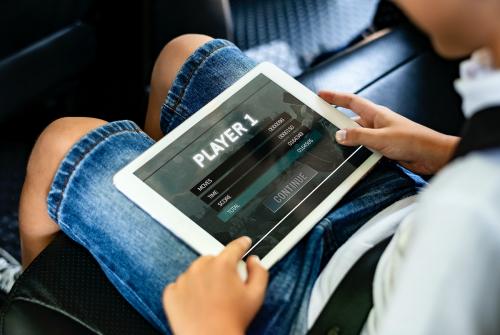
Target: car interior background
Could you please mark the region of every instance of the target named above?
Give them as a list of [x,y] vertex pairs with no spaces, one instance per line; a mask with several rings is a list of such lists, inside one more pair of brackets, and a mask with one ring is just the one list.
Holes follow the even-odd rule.
[[[433,52],[427,39],[408,23],[404,15],[388,1],[382,0],[147,0],[130,2],[81,0],[76,1],[48,0],[43,2],[30,0],[7,0],[0,3],[0,246],[20,260],[17,209],[20,191],[30,150],[38,134],[53,120],[63,116],[91,116],[107,120],[130,119],[142,126],[147,102],[149,78],[156,57],[165,43],[177,35],[193,32],[229,39],[257,61],[270,61],[297,78],[312,90],[332,89],[358,93],[425,125],[447,134],[457,134],[463,122],[459,98],[453,90],[453,81],[458,75],[458,63],[441,59]],[[1,296],[0,334],[153,334],[157,333],[113,288],[90,255],[75,243],[61,234],[32,264],[21,276],[8,296]]]

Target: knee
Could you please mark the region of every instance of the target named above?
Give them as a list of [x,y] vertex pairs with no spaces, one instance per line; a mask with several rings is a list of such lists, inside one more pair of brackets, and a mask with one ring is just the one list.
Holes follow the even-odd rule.
[[167,43],[160,53],[154,65],[152,76],[152,86],[167,89],[169,88],[178,71],[190,55],[201,46],[212,39],[212,38],[206,35],[196,34],[186,34],[177,37]]
[[51,180],[62,159],[72,146],[84,135],[91,130],[100,126],[106,123],[105,121],[91,118],[75,117],[65,117],[57,120],[51,123],[41,134],[37,140],[30,156],[27,169],[26,180],[31,182],[44,183]]
[[209,36],[200,34],[185,34],[177,37],[173,39],[165,45],[160,54],[157,61],[161,63],[165,62],[169,62],[177,58],[184,61],[197,49],[204,44],[213,39]]

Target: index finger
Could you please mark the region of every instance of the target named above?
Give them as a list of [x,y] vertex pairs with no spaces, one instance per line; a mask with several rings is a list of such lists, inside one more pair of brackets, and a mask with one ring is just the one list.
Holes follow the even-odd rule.
[[250,247],[252,243],[251,239],[249,237],[243,236],[229,243],[225,248],[219,255],[219,257],[223,257],[236,264],[240,260],[241,260]]
[[337,106],[343,107],[351,110],[357,114],[366,121],[371,122],[378,109],[378,105],[372,102],[357,95],[349,93],[334,92],[328,91],[321,91],[317,94],[326,101]]

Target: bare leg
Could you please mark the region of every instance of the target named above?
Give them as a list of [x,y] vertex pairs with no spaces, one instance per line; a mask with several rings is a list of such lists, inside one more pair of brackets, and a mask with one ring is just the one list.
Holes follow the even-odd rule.
[[[61,161],[72,145],[88,132],[106,123],[105,121],[91,118],[64,118],[54,122],[46,128],[37,141],[30,157],[20,202],[19,219],[23,267],[29,265],[36,256],[48,245],[59,230],[58,225],[49,217],[47,209],[47,197],[54,176]],[[158,139],[163,136],[159,125],[160,119],[160,110],[170,87],[179,69],[192,52],[212,38],[202,35],[183,35],[169,42],[162,51],[155,64],[151,81],[151,92],[146,120],[145,132],[153,138]]]
[[177,73],[188,57],[197,49],[202,45],[213,38],[205,35],[187,34],[178,37],[169,42],[162,50],[155,63],[151,79],[151,87],[144,131],[156,141],[164,136],[160,128],[160,115],[161,107],[165,100],[169,90],[175,78]]
[[39,137],[32,151],[28,164],[26,176],[21,195],[19,213],[19,222],[21,242],[22,260],[23,267],[27,266],[50,242],[59,229],[56,223],[49,217],[47,207],[47,196],[55,173],[61,161],[73,144],[89,131],[106,123],[105,121],[97,119],[77,117],[73,118],[63,118],[55,121],[48,126]]

